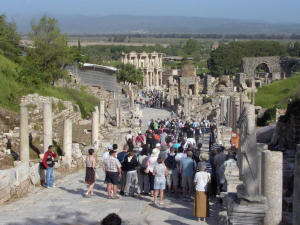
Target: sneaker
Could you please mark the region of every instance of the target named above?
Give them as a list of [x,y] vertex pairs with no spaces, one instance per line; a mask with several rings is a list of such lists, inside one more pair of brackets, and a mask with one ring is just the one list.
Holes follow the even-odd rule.
[[120,195],[124,196],[124,191],[120,191]]
[[52,188],[56,188],[58,186],[54,185],[52,186],[50,187]]

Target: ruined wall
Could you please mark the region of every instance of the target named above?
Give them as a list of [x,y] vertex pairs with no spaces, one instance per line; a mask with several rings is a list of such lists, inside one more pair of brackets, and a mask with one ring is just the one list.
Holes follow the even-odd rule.
[[277,73],[281,73],[280,58],[281,57],[250,57],[248,58],[244,58],[242,59],[241,72],[247,74],[254,76],[255,75],[254,73],[257,66],[263,63],[267,65],[271,73],[275,74]]

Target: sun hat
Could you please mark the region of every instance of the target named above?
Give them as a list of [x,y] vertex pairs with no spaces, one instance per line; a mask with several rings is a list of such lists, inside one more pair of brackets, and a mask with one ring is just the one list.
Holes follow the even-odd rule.
[[152,151],[151,157],[158,157],[160,152],[157,148],[154,148]]
[[156,145],[156,148],[161,146],[160,142],[159,144],[158,142]]

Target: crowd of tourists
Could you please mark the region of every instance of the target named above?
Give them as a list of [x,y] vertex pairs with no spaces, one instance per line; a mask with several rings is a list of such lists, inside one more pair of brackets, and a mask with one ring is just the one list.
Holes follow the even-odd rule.
[[141,92],[142,98],[138,99],[138,103],[145,107],[158,108],[164,108],[168,105],[165,104],[167,103],[165,99],[164,100],[163,92],[158,90],[152,89],[154,90],[144,90]]
[[[195,121],[197,120],[185,121],[177,119],[175,120],[151,120],[148,124],[148,129],[145,133],[139,132],[135,138],[129,130],[125,138],[127,142],[119,152],[119,146],[115,144],[108,146],[107,150],[103,155],[103,169],[105,173],[105,181],[107,185],[107,194],[109,199],[119,199],[118,190],[120,195],[142,198],[142,196],[149,196],[153,197],[153,203],[158,206],[163,206],[165,193],[169,197],[182,198],[188,201],[194,200],[194,215],[200,220],[204,220],[209,214],[209,204],[208,197],[217,195],[221,192],[226,190],[224,175],[226,165],[235,165],[235,158],[234,151],[229,154],[224,154],[224,148],[221,143],[216,143],[215,126],[207,120]],[[89,196],[93,195],[93,191],[95,180],[95,172],[96,164],[93,156],[94,150],[90,148],[86,163],[86,183],[90,185],[85,195]],[[210,151],[203,151],[202,148],[201,138],[204,133],[210,133]]]
[[[125,138],[126,143],[120,152],[117,143],[107,147],[107,151],[103,155],[103,169],[105,173],[105,181],[107,185],[107,194],[109,199],[119,199],[118,190],[118,185],[120,190],[119,194],[125,196],[136,196],[140,199],[143,195],[153,197],[153,201],[155,205],[163,206],[165,193],[169,197],[182,198],[188,201],[194,199],[194,214],[199,220],[208,217],[209,213],[209,205],[208,196],[218,196],[222,192],[226,191],[226,185],[224,173],[227,166],[236,166],[236,150],[238,143],[238,135],[232,132],[232,146],[231,150],[225,152],[221,142],[216,143],[215,125],[204,119],[200,121],[193,120],[185,121],[178,119],[172,120],[152,120],[148,122],[148,129],[144,134],[140,131],[135,138],[129,131]],[[94,155],[94,149],[89,149],[86,161],[86,173],[85,182],[90,185],[84,196],[89,197],[94,195],[94,186],[96,179],[96,161]],[[53,146],[49,146],[42,163],[46,170],[46,187],[55,187],[54,182],[54,172],[55,154]],[[202,137],[204,133],[210,133],[209,150],[202,151]]]

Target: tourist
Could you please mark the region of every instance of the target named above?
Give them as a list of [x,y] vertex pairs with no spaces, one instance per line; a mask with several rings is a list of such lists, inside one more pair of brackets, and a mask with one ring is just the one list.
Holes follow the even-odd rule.
[[[195,162],[192,158],[193,154],[191,151],[188,151],[187,154],[187,158],[183,158],[181,161],[180,166],[180,174],[182,175],[182,179],[183,197],[186,198],[190,198],[192,197],[193,189],[193,176],[197,166]],[[188,194],[187,192],[188,189]]]
[[47,152],[44,155],[43,161],[42,161],[44,166],[46,169],[46,184],[45,182],[46,188],[55,187],[54,182],[54,166],[55,162],[56,154],[54,151],[54,146],[50,145],[48,148]]
[[138,177],[140,188],[141,194],[146,195],[150,194],[149,193],[149,178],[148,174],[145,173],[145,171],[147,167],[148,155],[147,157],[148,150],[146,145],[144,145],[140,155],[138,157],[139,170],[138,171]]
[[126,177],[127,173],[126,169],[123,165],[123,164],[125,160],[126,155],[128,154],[129,147],[126,143],[123,148],[123,151],[118,153],[117,155],[117,159],[118,159],[122,166],[122,176],[120,182],[120,195],[124,195],[124,191],[126,183]]
[[136,146],[139,142],[142,146],[144,143],[144,138],[140,130],[138,133],[138,135],[135,140],[135,141]]
[[148,173],[150,185],[150,196],[153,197],[154,191],[154,179],[153,170],[155,166],[157,163],[157,159],[159,155],[160,151],[156,148],[154,150],[153,148],[151,155],[148,160],[147,162],[147,166],[146,173]]
[[204,222],[209,215],[209,204],[207,192],[208,186],[209,181],[210,183],[210,174],[204,170],[206,170],[206,165],[203,161],[198,164],[197,172],[194,179],[195,187],[196,193],[195,191],[194,208],[194,216],[198,218],[198,221],[204,220]]
[[166,137],[169,135],[167,134],[165,129],[163,129],[162,133],[160,135],[160,142],[162,143],[166,142]]
[[101,225],[121,225],[122,223],[122,219],[116,214],[114,213],[112,213],[108,215],[101,221]]
[[106,175],[106,179],[107,187],[108,198],[111,199],[111,191],[113,191],[113,199],[119,199],[119,197],[117,195],[117,186],[119,178],[121,178],[122,174],[121,165],[119,161],[116,157],[117,150],[116,152],[117,145],[115,143],[113,146],[113,150],[110,151],[110,155],[103,163],[103,168]]
[[179,173],[176,160],[175,157],[176,157],[176,153],[175,148],[172,148],[165,161],[165,164],[168,170],[167,180],[166,178],[168,189],[168,193],[171,194],[171,192],[172,186],[175,193],[176,197],[178,197],[178,191],[179,177]]
[[103,161],[108,158],[109,158],[109,152],[113,149],[111,145],[110,144],[107,148],[107,151],[103,154],[102,158],[102,162]]
[[133,150],[133,146],[134,148],[133,144],[134,140],[133,139],[133,134],[132,136],[131,131],[132,130],[128,131],[128,133],[125,137],[126,142],[128,145],[130,150]]
[[89,184],[89,187],[85,195],[87,198],[89,195],[89,193],[92,197],[94,195],[94,191],[95,177],[95,173],[96,163],[95,159],[93,155],[94,153],[94,149],[90,149],[89,148],[88,153],[89,154],[86,160],[86,173],[85,180],[86,184]]
[[219,174],[220,174],[219,170],[222,165],[225,161],[226,159],[226,155],[224,153],[224,147],[222,147],[217,150],[217,154],[214,158],[214,165],[216,174],[217,190],[217,194],[219,194],[222,190],[222,184],[220,182],[220,178]]
[[153,170],[153,175],[155,176],[154,183],[154,191],[155,189],[154,198],[154,204],[157,204],[157,199],[159,193],[160,196],[160,203],[158,204],[162,205],[164,204],[163,202],[164,192],[166,185],[166,176],[168,175],[168,171],[166,167],[163,163],[162,158],[158,157],[157,162]]
[[[136,155],[135,155],[133,150],[131,150],[126,156],[124,161],[123,166],[127,172],[126,179],[126,183],[124,191],[126,197],[127,196],[131,195],[134,196],[134,194],[136,191],[139,196],[140,194],[140,189],[138,184],[138,180],[137,169],[138,163]],[[130,192],[133,188],[133,192],[131,194]]]

